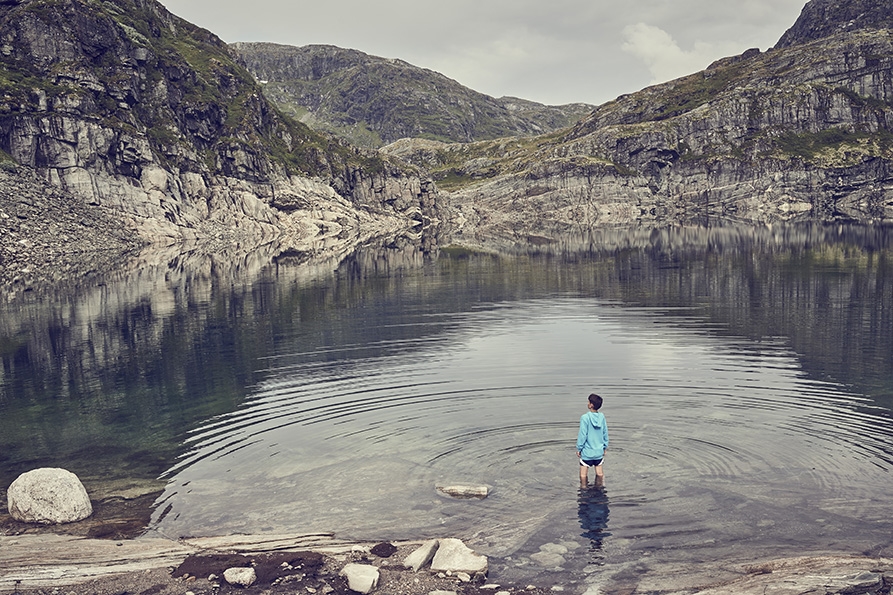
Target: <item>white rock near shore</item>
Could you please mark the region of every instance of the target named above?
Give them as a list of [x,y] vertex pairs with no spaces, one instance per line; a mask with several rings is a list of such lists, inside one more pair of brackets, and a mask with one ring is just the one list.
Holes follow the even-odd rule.
[[[486,575],[489,567],[489,562],[486,556],[478,554],[464,544],[461,540],[453,538],[429,540],[408,555],[403,562],[404,567],[411,569],[416,572],[430,562],[430,571],[436,573],[441,572],[453,574],[459,576],[460,574],[475,575],[479,573]],[[471,576],[467,579],[471,581]]]
[[92,504],[84,486],[75,474],[60,468],[40,468],[21,474],[7,489],[7,503],[10,515],[15,519],[23,522],[47,524],[58,524],[79,521],[91,516],[93,512]]
[[233,567],[225,570],[224,573],[224,578],[226,582],[232,585],[246,587],[250,586],[258,579],[255,570],[250,567]]
[[439,545],[431,563],[431,572],[463,572],[473,575],[480,573],[486,574],[488,570],[488,561],[487,557],[476,553],[465,545],[461,540],[452,538],[439,539]]
[[347,578],[349,588],[353,591],[360,593],[367,594],[377,587],[379,579],[379,571],[375,566],[363,564],[349,563],[339,573]]

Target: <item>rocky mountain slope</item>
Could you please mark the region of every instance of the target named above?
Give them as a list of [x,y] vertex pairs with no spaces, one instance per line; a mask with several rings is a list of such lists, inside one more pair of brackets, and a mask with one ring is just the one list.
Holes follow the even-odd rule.
[[7,0],[0,5],[0,158],[34,170],[75,201],[113,212],[130,232],[149,242],[227,236],[257,239],[285,234],[297,238],[358,236],[402,229],[439,217],[435,189],[414,169],[325,137],[281,114],[264,96],[252,77],[216,36],[175,16],[154,0]]
[[705,221],[714,218],[772,221],[799,218],[877,222],[893,220],[893,58],[892,1],[812,0],[776,47],[763,53],[756,49],[718,61],[704,71],[625,96],[603,105],[568,130],[528,139],[512,139],[460,145],[405,140],[382,149],[432,170],[442,187],[451,189],[457,224],[470,236],[483,233],[492,236],[554,235],[609,224],[663,221]]
[[[273,238],[286,250],[315,249],[450,220],[455,239],[553,237],[607,225],[732,219],[767,222],[794,219],[888,222],[893,220],[893,0],[811,0],[794,26],[768,51],[751,50],[716,62],[704,71],[618,98],[593,110],[570,127],[531,137],[526,134],[558,124],[573,113],[511,100],[511,105],[450,86],[452,81],[407,65],[336,48],[279,48],[255,75],[269,83],[297,70],[309,81],[322,81],[346,95],[341,104],[327,104],[348,114],[342,122],[363,130],[444,138],[478,138],[493,134],[501,138],[465,143],[447,143],[431,139],[402,139],[371,153],[315,131],[279,111],[245,67],[248,45],[237,55],[214,35],[170,14],[154,0],[0,0],[0,159],[6,188],[34,188],[0,193],[0,258],[5,280],[20,279],[65,251],[128,250],[137,242],[200,239],[225,245],[259,243]],[[34,173],[54,188],[43,226],[30,225],[40,207]],[[394,89],[419,78],[401,110],[390,109]],[[55,241],[105,227],[111,228],[94,242]],[[414,108],[427,102],[449,116],[434,123]],[[48,246],[51,259],[33,257]],[[38,242],[18,235],[42,233]],[[504,138],[502,125],[518,135]]]
[[380,58],[354,50],[322,45],[298,47],[266,43],[236,43],[231,46],[262,85],[265,94],[282,110],[315,128],[331,132],[359,146],[378,147],[405,137],[424,138],[450,142],[468,142],[510,136],[541,134],[571,125],[595,107],[580,103],[561,106],[548,106],[520,99],[505,97],[497,99],[472,90],[439,73],[414,66],[401,60]]

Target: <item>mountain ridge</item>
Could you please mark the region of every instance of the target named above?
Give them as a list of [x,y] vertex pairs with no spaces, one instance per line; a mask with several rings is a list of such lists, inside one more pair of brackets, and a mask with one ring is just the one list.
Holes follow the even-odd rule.
[[[864,18],[859,29],[829,27],[827,35],[811,25],[816,13],[843,20],[850,15],[850,3],[812,0],[790,31],[807,33],[786,34],[791,45],[762,52],[754,50],[719,60],[703,71],[626,95],[604,104],[566,131],[527,139],[465,145],[404,141],[382,149],[430,170],[440,185],[450,191],[459,236],[470,242],[483,235],[522,238],[526,235],[542,237],[582,232],[596,225],[656,225],[663,221],[705,224],[710,221],[733,220],[756,223],[793,220],[893,222],[893,31],[872,16]],[[893,12],[893,2],[884,0],[882,14]]]
[[[63,193],[50,202],[57,209],[66,200],[111,214],[107,221],[145,242],[212,241],[223,244],[277,241],[289,253],[338,248],[375,236],[404,233],[432,248],[439,242],[475,243],[488,236],[510,241],[585,233],[594,226],[703,224],[728,220],[762,224],[791,220],[893,222],[893,33],[888,22],[893,0],[870,5],[861,0],[811,0],[775,48],[720,59],[703,71],[626,95],[596,107],[570,126],[539,134],[460,143],[403,138],[377,151],[366,151],[299,123],[276,107],[230,47],[209,32],[174,16],[154,0],[6,0],[0,3],[0,167],[12,177],[20,170],[34,172]],[[26,230],[16,212],[30,217],[34,210],[20,197],[5,193],[0,204],[0,259],[10,279],[26,278],[42,245],[17,240]],[[47,213],[61,235],[82,233],[69,218]],[[335,55],[317,62],[318,73],[339,72]],[[122,249],[132,245],[113,232],[107,240]],[[463,131],[470,114],[459,109],[455,120]],[[23,188],[30,176],[19,176],[5,186]],[[417,72],[398,59],[388,63]],[[523,112],[524,100],[507,100]],[[379,99],[368,84],[370,102]]]
[[893,13],[890,6],[885,1],[865,0],[812,0],[806,4],[794,24],[782,36],[773,49],[780,49],[829,37],[838,33],[869,29],[893,29]]
[[280,109],[315,128],[338,135],[357,145],[376,148],[405,137],[425,138],[455,142],[469,142],[509,136],[539,134],[567,126],[596,107],[584,103],[550,106],[514,97],[495,98],[468,88],[438,72],[410,64],[402,60],[378,57],[356,50],[329,45],[292,46],[260,42],[252,43],[238,42],[230,45],[253,75],[261,82],[265,93]]
[[437,219],[434,188],[414,169],[318,133],[284,116],[266,99],[255,82],[222,41],[212,33],[175,16],[154,0],[15,0],[0,5],[0,148],[17,164],[37,169],[50,181],[79,200],[123,213],[128,225],[146,241],[178,241],[225,234],[261,238],[287,234],[297,239],[369,233],[376,229],[412,228],[423,221]]

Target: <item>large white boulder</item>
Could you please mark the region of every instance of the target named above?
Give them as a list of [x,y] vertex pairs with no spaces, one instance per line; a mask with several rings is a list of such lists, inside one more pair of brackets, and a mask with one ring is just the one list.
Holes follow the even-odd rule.
[[93,513],[91,501],[83,485],[76,475],[64,469],[58,468],[40,468],[21,474],[7,489],[7,502],[9,513],[14,519],[25,522],[48,524],[57,524],[73,522],[85,519]]
[[448,538],[439,540],[439,546],[431,563],[431,572],[464,572],[473,575],[480,572],[486,574],[488,570],[488,561],[487,557],[476,553],[465,545],[460,539]]

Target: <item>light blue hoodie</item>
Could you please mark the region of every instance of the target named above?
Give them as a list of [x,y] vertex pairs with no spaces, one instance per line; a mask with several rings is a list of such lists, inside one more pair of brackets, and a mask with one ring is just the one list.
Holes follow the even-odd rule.
[[576,444],[576,450],[581,453],[581,458],[585,460],[595,460],[602,459],[609,442],[608,431],[606,419],[602,413],[590,411],[582,415],[580,421],[580,427]]

